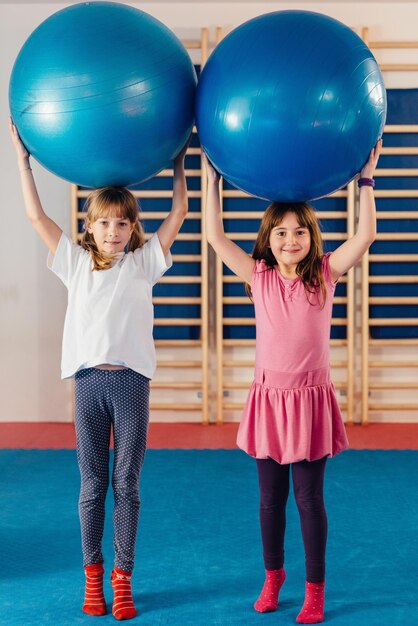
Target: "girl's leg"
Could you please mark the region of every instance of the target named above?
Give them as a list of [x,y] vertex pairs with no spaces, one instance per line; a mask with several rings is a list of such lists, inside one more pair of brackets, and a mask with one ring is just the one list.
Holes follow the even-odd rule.
[[327,518],[325,509],[323,492],[325,467],[327,456],[315,461],[301,461],[292,465],[292,472],[294,491],[297,506],[299,511],[301,527],[305,550],[306,566],[306,581],[318,583],[323,582],[325,578],[325,556],[327,536]]
[[135,547],[140,505],[139,492],[139,478],[145,455],[149,417],[149,379],[131,370],[115,371],[112,380],[112,387],[114,447],[114,462],[112,480],[114,495],[114,532],[115,564],[111,580],[114,591],[114,599],[112,611],[115,618],[119,620],[134,618],[137,613],[133,602],[131,586],[131,575],[134,565]]
[[77,446],[77,456],[81,477],[81,487],[79,501],[79,511],[81,527],[83,558],[85,566],[104,562],[101,547],[103,533],[105,509],[105,501],[109,480],[108,474],[110,433],[111,422],[105,399],[106,390],[104,376],[105,372],[91,368],[83,370],[76,375],[75,382],[75,422]]
[[263,549],[263,555],[266,572],[266,579],[261,593],[254,606],[257,611],[264,612],[275,610],[278,605],[278,595],[285,578],[285,573],[283,568],[284,560],[284,538],[286,522],[286,506],[289,490],[289,465],[282,465],[271,459],[257,459],[257,464],[260,494],[260,521]]
[[106,407],[104,374],[93,369],[87,369],[77,373],[75,380],[75,420],[77,444],[77,455],[81,478],[81,485],[79,501],[79,510],[81,529],[83,558],[86,580],[85,594],[83,612],[93,615],[103,615],[107,612],[103,591],[103,559],[101,547],[105,512],[105,499],[108,486],[108,468],[110,429],[110,417]]
[[289,465],[281,465],[272,459],[256,459],[257,465],[260,496],[260,521],[263,549],[264,564],[267,570],[276,570],[284,566],[284,539],[286,523],[286,507],[289,491]]
[[112,484],[114,492],[114,531],[115,565],[123,571],[132,572],[134,565],[134,556],[140,504],[139,491],[139,479],[145,455],[149,418],[149,379],[131,370],[127,369],[112,372],[112,387],[114,450],[114,461],[112,479]]
[[323,496],[324,476],[327,456],[313,462],[303,461],[293,464],[292,471],[295,497],[300,516],[301,526],[305,550],[306,568],[306,592],[304,605],[297,618],[297,623],[317,623],[323,621],[324,613],[325,558],[327,535],[327,519]]

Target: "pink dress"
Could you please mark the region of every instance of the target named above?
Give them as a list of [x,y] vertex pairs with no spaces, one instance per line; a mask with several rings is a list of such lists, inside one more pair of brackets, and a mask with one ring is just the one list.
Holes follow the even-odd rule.
[[303,460],[314,461],[327,455],[332,456],[349,447],[344,425],[330,376],[329,359],[332,304],[335,286],[331,279],[328,253],[322,259],[327,296],[324,308],[319,305],[315,295],[309,296],[312,304],[308,302],[304,286],[300,278],[286,279],[274,268],[269,267],[264,261],[257,261],[251,285],[256,315],[256,356],[255,375],[244,410],[237,437],[237,445],[250,455],[257,458],[271,458],[284,465]]

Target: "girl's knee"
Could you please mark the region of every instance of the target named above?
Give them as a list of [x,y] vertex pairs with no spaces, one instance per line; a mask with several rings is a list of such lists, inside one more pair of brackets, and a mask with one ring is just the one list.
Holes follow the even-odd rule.
[[301,492],[295,492],[295,498],[296,502],[299,512],[314,513],[320,513],[325,512],[325,506],[323,496],[322,494]]
[[284,508],[286,505],[288,497],[288,493],[278,492],[271,490],[273,491],[260,491],[260,509],[277,509]]
[[119,497],[120,498],[138,503],[139,503],[139,475],[137,476],[133,476],[114,478],[112,480],[112,487],[114,492],[115,498]]
[[80,496],[80,499],[84,501],[87,500],[105,498],[109,484],[109,481],[107,477],[104,477],[91,475],[87,477],[82,476]]

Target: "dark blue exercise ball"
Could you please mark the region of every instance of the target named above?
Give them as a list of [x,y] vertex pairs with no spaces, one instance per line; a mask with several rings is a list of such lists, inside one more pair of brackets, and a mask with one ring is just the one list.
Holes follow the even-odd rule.
[[196,122],[201,143],[209,158],[221,174],[236,187],[258,197],[278,201],[305,201],[325,196],[344,186],[359,172],[383,131],[386,115],[386,94],[378,64],[366,44],[348,27],[336,20],[318,13],[291,10],[269,13],[248,21],[231,32],[217,47],[209,58],[200,76],[197,92]]
[[157,19],[133,7],[111,2],[88,2],[70,6],[52,15],[31,34],[18,55],[11,75],[9,97],[11,114],[26,147],[40,163],[60,177],[83,186],[128,185],[148,179],[170,164],[187,140],[193,125],[196,74],[188,53],[175,35]]

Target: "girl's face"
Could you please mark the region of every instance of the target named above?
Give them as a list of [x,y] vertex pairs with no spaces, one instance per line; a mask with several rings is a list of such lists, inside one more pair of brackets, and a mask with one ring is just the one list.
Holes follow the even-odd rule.
[[295,266],[307,256],[310,250],[311,242],[311,237],[309,229],[300,225],[294,212],[287,212],[284,216],[280,224],[271,230],[269,240],[269,244],[272,252],[279,265],[290,266]]
[[101,217],[87,225],[88,232],[93,235],[96,244],[99,251],[106,254],[113,254],[123,252],[125,247],[129,241],[134,226],[127,218],[111,216],[113,212],[109,211],[109,215]]

